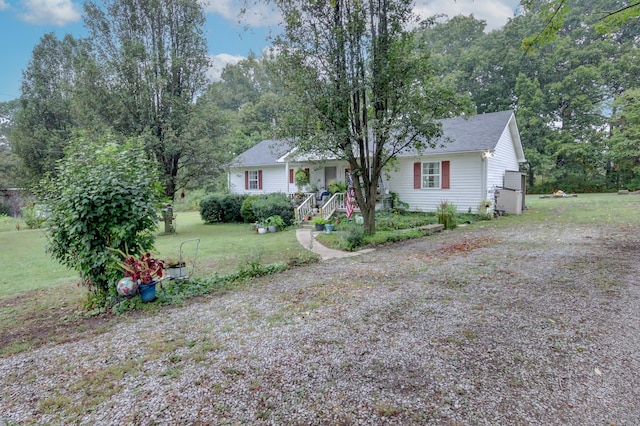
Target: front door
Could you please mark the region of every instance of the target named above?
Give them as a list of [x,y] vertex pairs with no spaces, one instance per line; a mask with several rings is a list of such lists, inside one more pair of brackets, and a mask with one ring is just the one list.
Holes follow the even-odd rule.
[[337,179],[337,168],[336,166],[332,166],[330,167],[325,167],[325,188],[328,189],[330,184],[336,181]]

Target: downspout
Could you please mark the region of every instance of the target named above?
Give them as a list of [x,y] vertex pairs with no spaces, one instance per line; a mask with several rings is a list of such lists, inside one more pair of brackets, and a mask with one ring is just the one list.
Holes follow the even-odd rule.
[[478,210],[478,214],[483,213],[479,211],[481,204],[483,200],[487,199],[488,183],[488,159],[484,152],[481,155],[481,199],[479,203],[477,208]]

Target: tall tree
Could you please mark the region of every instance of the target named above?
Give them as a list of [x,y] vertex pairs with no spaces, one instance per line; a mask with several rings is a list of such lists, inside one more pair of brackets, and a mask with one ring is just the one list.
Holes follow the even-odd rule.
[[282,85],[296,104],[288,115],[285,128],[286,136],[293,137],[300,153],[322,152],[347,161],[353,177],[356,199],[364,218],[365,232],[375,233],[375,208],[378,185],[383,170],[403,149],[411,148],[425,149],[433,145],[435,137],[441,133],[434,119],[460,113],[463,103],[453,91],[444,89],[432,70],[427,52],[416,52],[414,34],[406,29],[414,18],[412,12],[413,0],[342,0],[320,1],[296,0],[273,0],[284,16],[285,31],[275,42]]
[[79,109],[75,101],[75,86],[83,79],[86,55],[88,48],[86,42],[76,39],[69,35],[60,40],[50,33],[42,37],[39,44],[34,47],[32,58],[23,74],[20,102],[20,107],[15,116],[15,126],[12,132],[12,147],[22,161],[24,173],[31,182],[36,182],[47,173],[54,171],[56,161],[63,157],[63,149],[79,127]]
[[640,188],[640,89],[633,89],[626,92],[615,101],[616,113],[613,120],[614,126],[612,131],[610,156],[612,161],[615,182],[617,185],[617,189],[636,189]]
[[19,108],[19,100],[13,100],[6,102],[0,102],[0,188],[7,188],[16,186],[17,178],[15,175],[19,160],[11,148],[11,131],[15,122],[15,116]]
[[[527,50],[539,45],[555,40],[557,36],[577,22],[572,20],[573,0],[522,0],[521,3],[528,12],[539,13],[544,23],[543,29],[522,40],[522,46]],[[593,25],[601,32],[609,33],[619,30],[625,23],[640,21],[640,0],[611,0],[607,2],[600,2],[596,5],[592,4],[584,4],[590,9],[588,15],[583,15],[581,22]]]
[[85,5],[85,23],[90,32],[95,51],[96,61],[104,72],[103,83],[97,91],[100,104],[95,106],[105,121],[112,124],[115,130],[127,136],[144,136],[147,148],[161,166],[166,197],[173,198],[179,184],[180,169],[185,163],[185,157],[196,154],[191,150],[185,134],[196,97],[207,85],[205,74],[209,66],[206,43],[202,28],[205,21],[202,7],[197,0],[107,0],[99,3],[88,1]]

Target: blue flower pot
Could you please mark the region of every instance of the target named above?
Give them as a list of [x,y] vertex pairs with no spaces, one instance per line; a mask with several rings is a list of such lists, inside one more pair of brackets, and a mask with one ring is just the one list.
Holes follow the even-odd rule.
[[143,302],[150,302],[156,299],[156,282],[152,281],[148,284],[139,284],[139,290],[141,298]]

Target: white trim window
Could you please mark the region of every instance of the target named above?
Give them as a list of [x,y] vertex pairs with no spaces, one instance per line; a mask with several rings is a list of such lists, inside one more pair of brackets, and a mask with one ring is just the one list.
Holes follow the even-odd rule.
[[258,171],[256,170],[249,170],[248,173],[248,189],[253,190],[258,190],[259,188],[259,180]]
[[422,164],[422,189],[441,189],[441,162],[426,162]]

